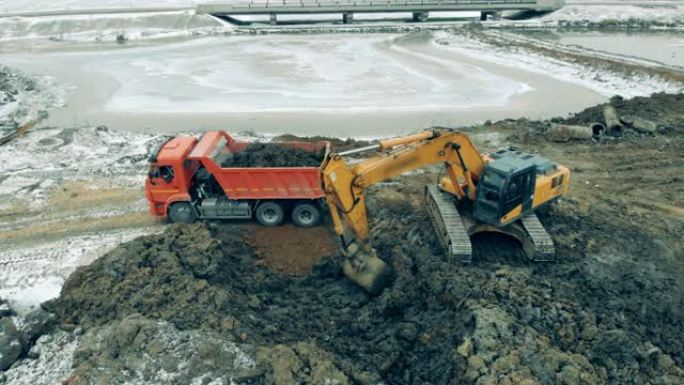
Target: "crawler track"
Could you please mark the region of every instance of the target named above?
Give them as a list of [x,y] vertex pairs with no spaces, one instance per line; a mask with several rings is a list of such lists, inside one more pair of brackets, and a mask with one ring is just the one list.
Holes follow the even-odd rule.
[[555,257],[555,246],[550,236],[546,231],[536,214],[532,213],[520,219],[520,221],[534,247],[534,261],[552,261]]
[[446,250],[449,257],[456,261],[467,262],[471,262],[472,258],[472,248],[471,241],[452,198],[447,194],[439,190],[437,186],[426,186],[425,195],[426,193],[427,206],[431,219],[435,227],[436,233],[440,241]]

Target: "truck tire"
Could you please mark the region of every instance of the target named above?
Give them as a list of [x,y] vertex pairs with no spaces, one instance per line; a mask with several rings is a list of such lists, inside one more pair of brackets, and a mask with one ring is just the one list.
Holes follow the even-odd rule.
[[302,227],[312,227],[316,226],[320,223],[321,217],[321,212],[319,208],[315,205],[310,203],[298,203],[294,208],[292,212],[292,220],[295,225]]
[[257,220],[261,225],[270,227],[275,226],[282,224],[285,216],[285,212],[283,206],[280,204],[272,201],[268,201],[260,204],[257,209],[255,214]]
[[173,223],[182,223],[187,224],[194,223],[197,218],[195,212],[190,203],[186,202],[179,202],[171,204],[169,208],[168,215],[169,221]]

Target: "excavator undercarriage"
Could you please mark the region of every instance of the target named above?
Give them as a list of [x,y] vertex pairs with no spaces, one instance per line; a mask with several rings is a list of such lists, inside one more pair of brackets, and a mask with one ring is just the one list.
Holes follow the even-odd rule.
[[552,240],[535,214],[531,213],[508,225],[501,228],[478,222],[466,213],[460,213],[468,209],[459,207],[454,196],[441,190],[435,185],[426,186],[425,193],[428,213],[435,228],[435,233],[443,247],[448,258],[455,262],[468,263],[472,261],[472,250],[471,238],[476,234],[484,232],[496,232],[505,234],[514,238],[521,244],[524,253],[529,260],[540,262],[554,260],[555,248]]

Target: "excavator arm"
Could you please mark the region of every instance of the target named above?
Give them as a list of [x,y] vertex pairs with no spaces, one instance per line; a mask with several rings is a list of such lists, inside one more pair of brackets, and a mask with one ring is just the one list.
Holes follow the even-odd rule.
[[[476,182],[484,169],[484,160],[470,140],[465,134],[445,129],[433,129],[417,134],[383,141],[373,146],[330,155],[323,168],[323,178],[327,200],[336,233],[340,236],[346,258],[344,269],[346,275],[371,293],[377,292],[384,287],[391,274],[390,269],[376,255],[369,243],[369,228],[365,198],[365,189],[371,186],[407,172],[435,164],[443,164],[457,199],[476,199]],[[354,164],[348,162],[345,156],[372,150],[385,150],[385,152]]]

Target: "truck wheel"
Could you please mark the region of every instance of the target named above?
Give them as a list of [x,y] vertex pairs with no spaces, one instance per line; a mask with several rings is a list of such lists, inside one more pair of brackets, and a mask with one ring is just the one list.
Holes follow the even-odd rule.
[[259,205],[256,211],[256,218],[259,223],[264,226],[277,226],[281,224],[284,220],[285,214],[284,210],[281,204],[272,201],[270,202],[265,202]]
[[294,208],[292,212],[292,220],[297,226],[304,227],[312,227],[317,225],[320,223],[321,215],[320,209],[314,205],[309,203],[298,203]]
[[168,216],[170,222],[175,223],[180,223],[189,224],[194,222],[197,218],[195,212],[191,206],[189,202],[180,202],[171,204],[169,209]]

